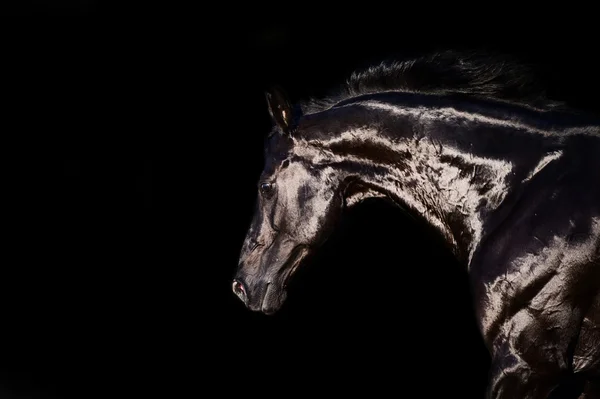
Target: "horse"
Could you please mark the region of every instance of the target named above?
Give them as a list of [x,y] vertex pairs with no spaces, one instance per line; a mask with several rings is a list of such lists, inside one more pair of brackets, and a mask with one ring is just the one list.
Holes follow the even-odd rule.
[[330,236],[346,210],[372,197],[387,200],[436,232],[468,274],[478,327],[491,358],[486,397],[490,399],[540,399],[556,393],[563,380],[573,375],[584,380],[580,398],[600,398],[600,119],[548,97],[529,66],[505,56],[445,51],[405,60],[391,59],[357,70],[329,96],[294,102],[278,85],[266,90],[266,106],[274,126],[266,136],[264,169],[258,182],[255,212],[243,244],[231,288],[248,309],[270,315],[278,311],[286,300],[288,283],[296,271]]

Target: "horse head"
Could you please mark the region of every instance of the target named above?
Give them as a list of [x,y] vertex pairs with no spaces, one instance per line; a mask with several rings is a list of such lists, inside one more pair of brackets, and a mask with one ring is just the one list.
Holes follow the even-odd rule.
[[298,153],[302,147],[299,143],[297,121],[300,116],[281,89],[276,88],[266,93],[269,112],[274,123],[274,127],[266,142],[265,166],[258,183],[258,197],[253,218],[242,247],[239,265],[233,283],[233,291],[250,310],[271,314],[280,309],[286,297],[286,288],[290,279],[302,261],[324,242],[333,229],[343,207],[342,189],[343,185],[330,167],[307,162]]

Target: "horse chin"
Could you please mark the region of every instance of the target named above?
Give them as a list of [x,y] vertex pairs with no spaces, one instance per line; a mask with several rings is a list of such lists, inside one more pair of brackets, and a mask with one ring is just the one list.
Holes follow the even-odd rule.
[[284,303],[287,296],[287,291],[282,287],[272,283],[268,285],[268,286],[264,295],[259,309],[255,309],[261,312],[266,315],[272,315],[276,313],[280,310]]
[[284,275],[283,279],[279,279],[268,283],[259,308],[253,310],[259,311],[267,315],[272,315],[279,311],[283,305],[287,297],[287,287],[288,283],[292,278],[298,268],[310,252],[307,246],[297,246],[294,250],[289,260],[287,271]]

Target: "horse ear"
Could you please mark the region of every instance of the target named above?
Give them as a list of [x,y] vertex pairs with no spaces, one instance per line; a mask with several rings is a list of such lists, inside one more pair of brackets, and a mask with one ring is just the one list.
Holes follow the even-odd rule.
[[292,106],[284,90],[280,87],[274,86],[265,93],[266,98],[270,115],[273,120],[284,133],[290,133],[293,119],[293,111]]

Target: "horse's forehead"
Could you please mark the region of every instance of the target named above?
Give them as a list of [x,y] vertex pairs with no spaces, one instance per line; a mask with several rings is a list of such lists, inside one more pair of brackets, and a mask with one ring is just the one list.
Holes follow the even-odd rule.
[[277,167],[286,159],[288,158],[292,150],[293,144],[293,140],[287,136],[280,133],[275,133],[268,138],[265,144],[265,173],[274,172]]
[[293,145],[293,141],[289,135],[284,134],[278,130],[273,130],[269,136],[266,140],[265,145],[265,152],[272,154],[280,154],[289,152]]

